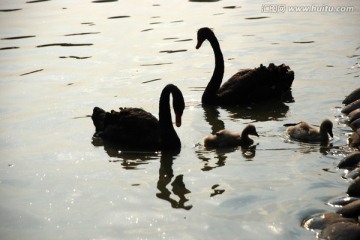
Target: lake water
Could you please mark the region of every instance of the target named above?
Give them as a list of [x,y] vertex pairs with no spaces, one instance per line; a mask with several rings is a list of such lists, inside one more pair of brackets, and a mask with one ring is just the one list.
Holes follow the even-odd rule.
[[[287,1],[283,12],[276,12],[266,4],[278,4],[274,1],[220,1],[152,0],[122,1],[60,0],[24,1],[2,0],[0,4],[0,101],[1,105],[0,168],[0,235],[2,239],[316,239],[316,234],[301,227],[301,221],[310,215],[319,212],[337,210],[325,204],[329,199],[344,194],[349,183],[341,177],[343,171],[335,169],[337,164],[350,150],[346,145],[349,128],[338,121],[343,98],[360,85],[360,26],[360,1]],[[121,107],[141,107],[157,116],[159,95],[163,87],[169,83],[176,84],[183,92],[186,103],[182,127],[176,129],[182,143],[181,152],[175,156],[158,153],[120,152],[91,139],[95,129],[89,116],[95,105],[109,110]],[[220,42],[225,60],[225,80],[240,69],[257,67],[262,63],[288,64],[295,72],[295,80],[292,87],[293,102],[272,106],[221,108],[203,108],[200,101],[203,90],[211,76],[214,65],[213,53],[209,43],[205,42],[200,50],[196,50],[196,31],[203,26],[212,27]],[[204,136],[222,128],[240,132],[249,122],[255,125],[261,137],[255,138],[256,150],[237,149],[205,151],[199,144]],[[328,148],[286,140],[283,124],[305,120],[318,125],[326,117],[334,122],[334,138]],[[351,6],[353,11],[334,12],[322,10],[307,12],[291,12],[290,4],[301,6]]]

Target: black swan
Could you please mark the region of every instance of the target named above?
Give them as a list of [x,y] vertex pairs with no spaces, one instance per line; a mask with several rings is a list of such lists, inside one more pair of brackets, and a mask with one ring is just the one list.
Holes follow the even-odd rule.
[[292,138],[296,140],[307,142],[320,142],[325,143],[329,141],[328,134],[332,137],[333,137],[333,135],[332,131],[333,125],[331,121],[327,119],[325,119],[321,124],[319,130],[317,127],[313,126],[306,122],[301,122],[294,126],[291,126],[286,129],[286,133]]
[[222,148],[231,147],[242,146],[242,147],[246,146],[250,146],[254,142],[250,137],[249,139],[249,135],[253,135],[259,137],[258,132],[257,134],[255,126],[250,124],[251,125],[246,126],[242,132],[240,136],[240,134],[231,132],[227,130],[221,130],[214,134],[215,135],[210,135],[206,136],[203,140],[205,148]]
[[199,49],[205,40],[209,41],[213,49],[215,57],[215,68],[212,76],[202,96],[202,103],[216,105],[234,105],[250,103],[254,103],[270,99],[282,99],[283,95],[288,92],[291,88],[292,83],[294,79],[294,73],[289,66],[282,64],[277,66],[271,62],[267,68],[261,64],[259,68],[241,70],[230,78],[230,79],[221,86],[224,73],[224,60],[219,43],[213,31],[206,27],[198,30],[197,35],[197,42],[196,49]]
[[173,126],[172,122],[170,106],[170,94],[172,94],[173,100],[173,106],[176,117],[176,124],[179,128],[181,125],[181,119],[185,105],[183,96],[180,90],[173,84],[168,84],[162,91],[159,103],[159,121],[150,113],[138,108],[120,108],[119,112],[112,110],[111,112],[107,112],[96,106],[93,110],[92,119],[96,129],[94,137],[100,137],[106,141],[113,143],[120,147],[130,150],[162,150],[181,149],[181,142]]

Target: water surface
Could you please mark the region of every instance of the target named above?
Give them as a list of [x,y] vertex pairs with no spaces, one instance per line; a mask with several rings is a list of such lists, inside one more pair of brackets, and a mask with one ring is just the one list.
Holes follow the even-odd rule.
[[[326,201],[345,192],[348,184],[335,167],[344,154],[351,151],[346,146],[348,127],[337,122],[342,99],[359,85],[359,57],[360,53],[359,2],[317,1],[316,4],[355,6],[353,12],[340,13],[322,12],[300,13],[288,12],[280,13],[262,12],[262,3],[250,1],[108,1],[15,1],[5,0],[0,3],[0,58],[1,74],[0,89],[1,115],[0,216],[1,220],[0,235],[5,239],[247,239],[315,239],[315,234],[302,228],[301,221],[312,213],[335,210]],[[95,105],[109,110],[127,106],[143,108],[157,116],[159,94],[167,83],[176,84],[183,92],[186,102],[182,128],[176,129],[182,143],[181,152],[176,155],[156,153],[121,152],[92,139],[94,128],[89,117]],[[218,107],[203,107],[200,101],[202,92],[210,78],[214,65],[213,51],[206,41],[200,50],[196,50],[196,30],[205,26],[213,28],[220,42],[225,60],[225,80],[240,69],[257,67],[262,63],[288,64],[296,72],[292,92],[294,100],[284,103],[226,108]],[[290,141],[285,137],[283,124],[303,120],[318,124],[326,117],[334,122],[334,138],[329,146],[323,147]],[[224,128],[239,132],[249,123],[255,124],[260,137],[255,139],[256,146],[250,149],[203,150],[199,144],[204,136]],[[301,4],[315,4],[309,1]]]

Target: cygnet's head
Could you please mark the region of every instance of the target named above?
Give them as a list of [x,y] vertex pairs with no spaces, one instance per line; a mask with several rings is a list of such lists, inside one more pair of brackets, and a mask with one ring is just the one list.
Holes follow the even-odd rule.
[[332,133],[333,124],[329,119],[325,119],[321,124],[320,127],[320,131],[327,132],[333,139],[333,131]]
[[242,138],[245,135],[253,135],[259,137],[259,136],[254,125],[250,124],[246,127],[245,127],[242,133]]

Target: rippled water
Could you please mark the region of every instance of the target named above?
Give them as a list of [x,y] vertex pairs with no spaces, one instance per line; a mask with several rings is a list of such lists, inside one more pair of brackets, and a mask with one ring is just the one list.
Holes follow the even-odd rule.
[[[315,239],[315,234],[302,228],[301,221],[311,214],[325,210],[334,211],[325,201],[345,192],[348,185],[335,166],[349,149],[345,147],[349,128],[337,122],[342,99],[359,85],[360,23],[358,1],[315,1],[317,5],[340,5],[354,6],[354,11],[342,13],[326,12],[297,13],[286,11],[282,13],[262,12],[262,3],[250,1],[122,1],[60,0],[18,1],[2,0],[0,4],[1,127],[0,204],[0,234],[3,239],[280,239]],[[123,106],[142,107],[157,116],[159,94],[166,83],[175,83],[183,92],[186,104],[182,127],[176,129],[182,143],[181,153],[175,156],[158,153],[120,152],[91,139],[94,129],[89,115],[95,105],[110,110]],[[214,65],[213,53],[209,43],[205,42],[200,50],[195,50],[197,29],[206,26],[213,28],[220,42],[225,60],[225,80],[241,68],[250,68],[273,62],[277,64],[286,63],[296,72],[292,93],[295,102],[249,108],[202,107],[200,101],[202,92],[210,78]],[[334,138],[328,148],[290,141],[285,138],[283,124],[303,120],[318,124],[327,117],[335,123]],[[205,135],[223,128],[239,132],[249,123],[255,124],[260,137],[255,139],[256,149],[234,149],[205,151],[198,144]],[[300,5],[315,4],[309,1]]]

